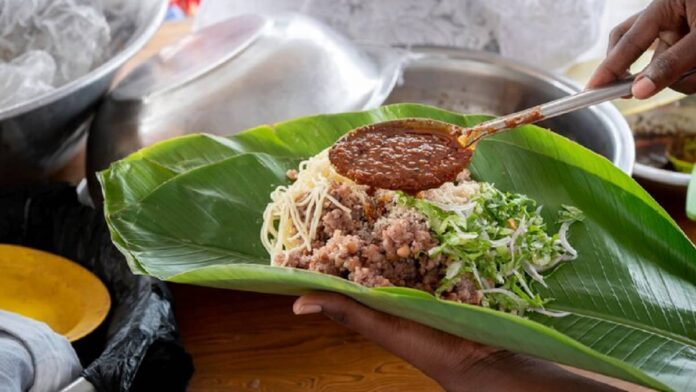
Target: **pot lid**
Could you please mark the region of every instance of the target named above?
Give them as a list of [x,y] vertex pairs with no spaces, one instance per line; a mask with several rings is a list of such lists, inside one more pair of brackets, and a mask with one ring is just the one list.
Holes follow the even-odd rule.
[[164,48],[158,53],[145,61],[134,69],[122,80],[111,94],[114,99],[139,99],[155,94],[163,93],[188,83],[213,69],[230,60],[254,42],[272,23],[268,18],[258,15],[249,14],[235,17],[233,21],[223,21],[207,27],[182,39],[174,44]]

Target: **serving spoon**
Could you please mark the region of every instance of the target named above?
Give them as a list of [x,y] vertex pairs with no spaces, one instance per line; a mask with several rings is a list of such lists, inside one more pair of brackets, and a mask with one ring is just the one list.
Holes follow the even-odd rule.
[[[487,121],[470,128],[464,129],[458,138],[460,143],[465,147],[472,145],[482,138],[502,131],[526,124],[531,124],[542,120],[559,116],[574,111],[615,99],[631,95],[631,90],[636,74],[629,77],[601,87],[584,91],[511,114]],[[676,83],[696,73],[696,67],[684,73]]]
[[[466,128],[436,120],[417,118],[389,121],[359,127],[345,135],[329,150],[329,157],[337,172],[361,184],[384,189],[402,190],[413,193],[423,190],[437,187],[446,182],[451,181],[467,166],[476,143],[485,137],[526,124],[530,124],[615,99],[631,95],[631,88],[636,76],[632,76],[598,88],[584,91],[511,114],[487,121],[470,128]],[[680,81],[696,72],[693,68],[681,76]]]

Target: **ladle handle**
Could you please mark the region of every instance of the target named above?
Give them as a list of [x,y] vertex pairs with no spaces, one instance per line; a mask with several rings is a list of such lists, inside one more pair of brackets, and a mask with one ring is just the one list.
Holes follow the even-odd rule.
[[630,95],[632,86],[635,79],[635,74],[628,78],[618,81],[603,87],[584,91],[543,104],[539,106],[541,114],[544,118],[550,118],[615,99]]
[[[485,136],[504,130],[554,117],[625,96],[631,95],[631,88],[636,75],[627,78],[595,89],[587,90],[508,115],[485,122],[466,130],[459,138],[461,144],[468,147]],[[696,67],[683,74],[678,81],[682,80],[696,73]]]

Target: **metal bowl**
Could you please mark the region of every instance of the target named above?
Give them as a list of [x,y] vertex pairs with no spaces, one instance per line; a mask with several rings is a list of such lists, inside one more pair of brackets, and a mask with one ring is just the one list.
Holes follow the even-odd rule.
[[[580,87],[573,82],[529,66],[508,60],[491,53],[438,47],[414,47],[412,59],[405,66],[402,83],[393,90],[385,103],[416,102],[428,104],[463,113],[484,113],[496,115],[507,114],[580,91]],[[627,174],[631,174],[635,158],[634,138],[625,119],[613,105],[606,103],[541,122],[540,125],[565,136],[606,157]]]
[[[46,177],[49,173],[58,169],[73,157],[86,131],[86,127],[82,126],[89,117],[97,101],[107,91],[118,68],[143,47],[156,31],[164,18],[168,1],[164,0],[104,0],[104,8],[107,20],[112,28],[112,39],[110,45],[113,56],[107,61],[85,75],[52,91],[20,104],[0,110],[0,184],[26,182]],[[115,23],[115,15],[119,15],[118,23]],[[122,15],[128,11],[133,15]]]
[[651,190],[660,190],[682,194],[687,191],[691,176],[690,172],[681,172],[676,170],[673,165],[669,164],[668,152],[679,134],[690,135],[696,135],[696,96],[687,96],[672,103],[625,115],[637,141],[637,158],[634,173],[640,182]]

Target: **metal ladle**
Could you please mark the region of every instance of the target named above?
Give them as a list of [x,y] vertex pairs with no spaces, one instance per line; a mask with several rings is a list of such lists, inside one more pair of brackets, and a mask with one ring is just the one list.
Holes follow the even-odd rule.
[[[466,148],[472,145],[484,137],[522,125],[535,123],[542,120],[559,116],[564,114],[608,101],[631,95],[631,90],[636,74],[625,79],[597,88],[584,91],[511,114],[487,121],[470,128],[462,129],[458,137],[460,144]],[[696,68],[683,73],[678,82],[696,73]]]
[[[631,88],[635,79],[634,75],[596,89],[587,90],[511,114],[487,121],[470,128],[465,128],[436,120],[416,118],[391,121],[368,125],[354,129],[337,142],[332,148],[329,155],[333,165],[339,173],[361,184],[379,188],[401,190],[415,192],[439,186],[445,182],[455,180],[456,174],[468,165],[468,158],[456,164],[449,160],[427,155],[429,149],[424,149],[422,158],[429,161],[425,166],[417,164],[408,145],[400,142],[406,134],[421,134],[421,139],[424,132],[441,135],[448,134],[449,138],[432,138],[428,143],[444,148],[452,148],[452,138],[456,138],[459,151],[472,150],[475,143],[485,137],[526,124],[530,124],[625,96],[631,95]],[[695,68],[682,75],[680,81],[696,72]],[[410,162],[401,162],[399,157],[411,156]],[[375,140],[375,133],[383,133],[382,137]],[[368,153],[370,149],[374,150],[372,154]],[[472,154],[461,154],[468,157]],[[350,161],[344,158],[350,156]],[[345,157],[339,161],[338,157]]]

